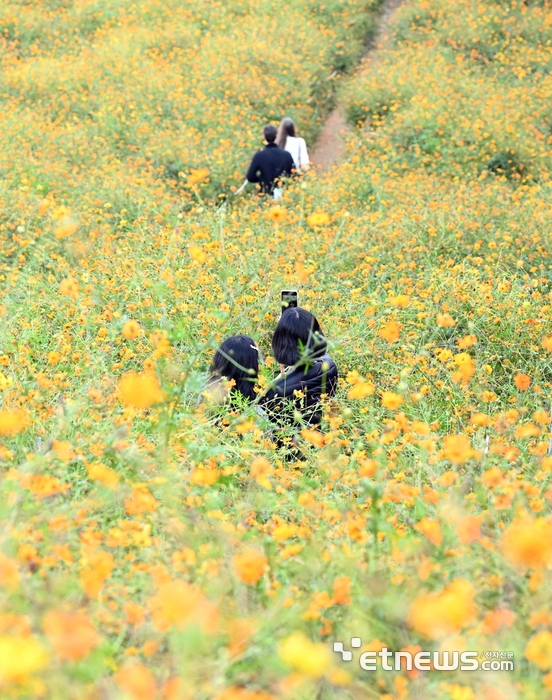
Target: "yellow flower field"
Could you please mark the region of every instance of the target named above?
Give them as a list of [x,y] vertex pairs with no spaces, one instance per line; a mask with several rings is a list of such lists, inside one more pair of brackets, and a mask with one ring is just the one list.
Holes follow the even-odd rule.
[[[0,697],[63,700],[332,700],[336,699],[538,700],[552,697],[552,415],[552,198],[550,190],[552,131],[552,7],[547,0],[406,0],[394,15],[379,54],[357,64],[363,41],[374,28],[381,3],[362,0],[299,0],[286,6],[264,0],[225,3],[111,0],[6,0],[0,9],[1,98],[0,127],[0,518]],[[229,413],[221,423],[197,404],[213,351],[224,337],[243,331],[256,339],[265,359],[261,382],[266,386],[276,370],[270,344],[284,288],[298,288],[300,304],[318,315],[340,372],[338,395],[325,406],[324,430],[300,429],[300,459],[275,447],[254,410]],[[251,189],[233,200],[266,121],[292,115],[311,146],[326,113],[340,100],[352,126],[345,160],[322,175],[314,169],[288,185],[278,205],[258,200]],[[514,670],[474,670],[362,669],[359,656],[386,648],[394,652],[477,652],[479,660],[514,657]],[[332,650],[335,641],[354,653],[349,663]]]

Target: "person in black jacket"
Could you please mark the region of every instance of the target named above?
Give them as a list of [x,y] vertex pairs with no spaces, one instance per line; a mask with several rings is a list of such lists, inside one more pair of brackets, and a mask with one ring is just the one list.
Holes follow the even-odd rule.
[[291,154],[278,146],[275,142],[277,134],[277,130],[275,126],[271,125],[264,126],[264,136],[266,143],[266,147],[262,150],[256,152],[248,169],[246,177],[247,181],[254,183],[259,183],[261,192],[274,196],[276,188],[276,181],[283,176],[290,176],[294,166],[294,162]]
[[274,357],[280,365],[281,372],[263,398],[261,404],[271,419],[280,424],[293,424],[296,420],[295,411],[299,412],[303,421],[310,425],[319,425],[322,417],[320,402],[324,395],[331,397],[336,393],[338,372],[335,362],[327,353],[327,344],[318,321],[311,313],[301,308],[288,308],[283,313],[273,335],[272,346]]

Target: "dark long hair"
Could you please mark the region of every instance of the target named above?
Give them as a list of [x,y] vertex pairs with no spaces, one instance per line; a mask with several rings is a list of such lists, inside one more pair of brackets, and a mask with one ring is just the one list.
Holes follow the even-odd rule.
[[287,366],[296,365],[303,357],[307,361],[322,356],[326,352],[327,344],[319,323],[315,316],[303,308],[289,308],[284,311],[277,325],[272,338],[272,348],[274,357],[278,363]]
[[285,148],[288,136],[296,137],[296,130],[294,122],[291,118],[285,117],[281,122],[279,126],[277,135],[276,140],[277,145],[281,148]]
[[210,367],[211,377],[210,382],[220,379],[234,380],[235,384],[232,388],[230,394],[239,393],[249,401],[255,398],[254,386],[258,376],[259,364],[259,352],[254,340],[246,335],[237,335],[226,338],[215,353]]

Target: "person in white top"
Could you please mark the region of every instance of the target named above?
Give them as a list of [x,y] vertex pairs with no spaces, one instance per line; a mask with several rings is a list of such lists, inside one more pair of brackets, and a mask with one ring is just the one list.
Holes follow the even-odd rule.
[[291,118],[284,118],[279,125],[276,142],[279,147],[289,152],[293,159],[297,172],[303,172],[309,169],[309,158],[305,141],[304,139],[296,136],[296,128],[294,122]]

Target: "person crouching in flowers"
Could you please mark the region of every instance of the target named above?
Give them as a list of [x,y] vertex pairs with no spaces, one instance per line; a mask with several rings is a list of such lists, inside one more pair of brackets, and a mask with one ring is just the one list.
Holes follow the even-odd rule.
[[293,425],[297,418],[312,426],[320,424],[322,417],[320,402],[324,396],[333,397],[337,389],[338,372],[335,362],[327,353],[327,343],[319,323],[315,316],[306,310],[298,307],[285,309],[277,325],[272,338],[273,355],[280,366],[281,371],[261,400],[261,404],[271,419],[282,425]]
[[259,350],[254,340],[247,335],[236,335],[225,339],[215,353],[210,368],[210,377],[205,388],[198,401],[198,405],[202,403],[213,406],[219,406],[225,404],[236,407],[252,401],[257,397],[254,388],[258,377],[259,365]]

